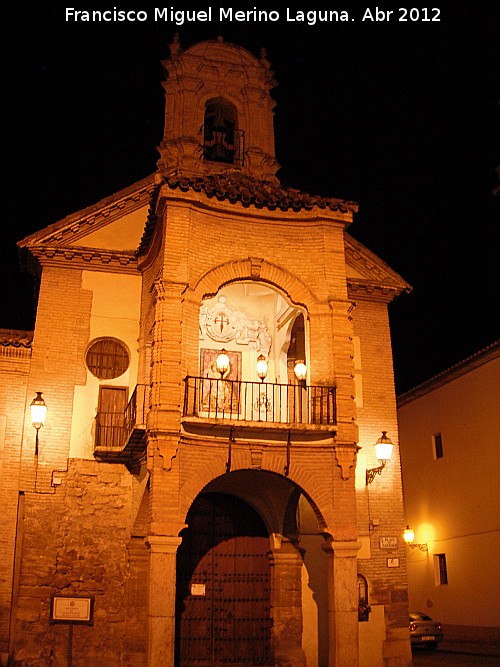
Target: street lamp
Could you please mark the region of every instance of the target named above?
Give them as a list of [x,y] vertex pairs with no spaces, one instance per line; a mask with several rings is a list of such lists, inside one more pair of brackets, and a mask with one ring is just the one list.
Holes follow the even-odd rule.
[[39,440],[39,431],[41,427],[43,427],[47,411],[47,406],[42,396],[42,392],[37,391],[35,397],[30,405],[31,417],[32,425],[36,431],[35,452],[35,456],[38,456]]
[[375,448],[376,456],[381,465],[375,468],[366,470],[366,486],[374,481],[376,474],[380,475],[385,466],[392,456],[393,444],[390,438],[387,437],[387,432],[382,430],[382,436],[376,441]]

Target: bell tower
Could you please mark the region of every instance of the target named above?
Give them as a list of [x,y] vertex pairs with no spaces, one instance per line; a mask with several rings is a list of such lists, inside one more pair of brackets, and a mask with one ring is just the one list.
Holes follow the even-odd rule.
[[242,47],[226,43],[221,38],[196,44],[184,51],[176,34],[170,48],[170,57],[162,63],[167,75],[163,84],[166,97],[164,136],[159,148],[160,158],[158,162],[159,171],[166,176],[175,173],[187,176],[205,176],[233,168],[247,176],[277,183],[276,174],[279,166],[275,158],[273,115],[274,102],[269,91],[277,85],[264,49],[258,59]]

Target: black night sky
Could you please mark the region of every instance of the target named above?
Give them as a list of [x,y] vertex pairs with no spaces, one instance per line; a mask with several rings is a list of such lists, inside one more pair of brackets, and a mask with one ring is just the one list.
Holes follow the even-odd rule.
[[[412,293],[396,300],[390,307],[397,391],[404,391],[500,338],[498,237],[500,197],[492,194],[499,181],[496,167],[500,164],[500,2],[485,0],[440,5],[440,21],[401,22],[397,3],[379,5],[394,12],[389,22],[361,22],[365,8],[374,6],[350,2],[332,8],[347,9],[354,21],[311,24],[287,21],[284,6],[243,2],[232,9],[278,9],[282,17],[278,23],[218,22],[218,5],[212,5],[213,22],[181,25],[153,21],[153,3],[78,5],[80,10],[111,9],[147,10],[151,17],[146,23],[66,23],[65,8],[42,2],[28,11],[23,4],[4,10],[4,23],[3,156],[4,211],[1,274],[0,327],[30,329],[34,322],[31,278],[18,269],[16,241],[153,173],[163,129],[162,60],[176,31],[184,47],[222,35],[224,40],[244,46],[257,56],[265,46],[279,85],[274,91],[276,150],[282,184],[317,194],[355,200],[361,208],[348,232],[375,252],[414,287]],[[206,9],[210,4],[170,3],[175,9]]]

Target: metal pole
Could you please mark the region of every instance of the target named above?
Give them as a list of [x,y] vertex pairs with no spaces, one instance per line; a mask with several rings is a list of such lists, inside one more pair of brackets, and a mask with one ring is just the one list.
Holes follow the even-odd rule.
[[73,629],[73,625],[71,622],[69,625],[68,639],[67,654],[67,665],[68,667],[72,667],[72,651]]

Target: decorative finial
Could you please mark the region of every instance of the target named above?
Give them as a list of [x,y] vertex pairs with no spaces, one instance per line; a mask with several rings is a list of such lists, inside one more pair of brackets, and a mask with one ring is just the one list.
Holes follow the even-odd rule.
[[267,58],[267,49],[263,46],[260,51],[260,62],[267,68],[269,68],[271,64]]
[[169,46],[171,56],[176,55],[180,52],[182,52],[182,48],[180,42],[180,36],[178,32],[174,34],[172,42]]

